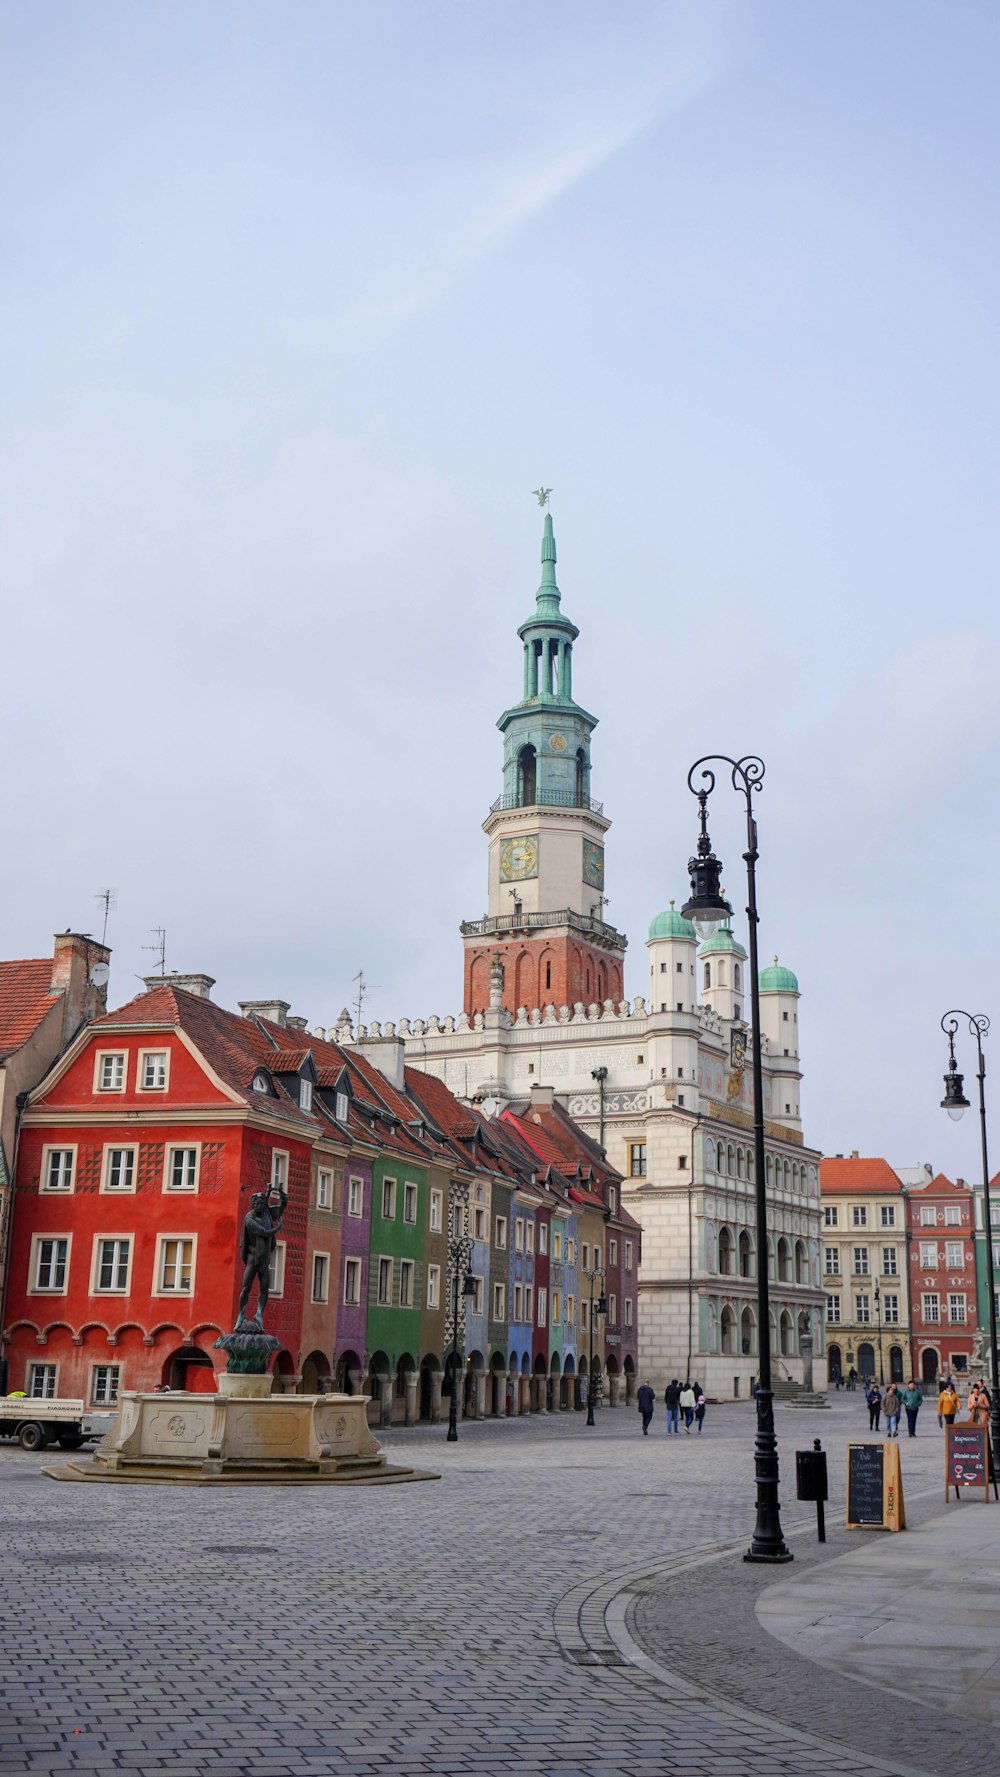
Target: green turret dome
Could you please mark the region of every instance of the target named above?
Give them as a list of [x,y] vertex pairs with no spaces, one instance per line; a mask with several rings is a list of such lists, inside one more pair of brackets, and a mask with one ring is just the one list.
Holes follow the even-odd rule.
[[701,945],[698,953],[701,958],[715,953],[732,954],[739,958],[747,958],[747,952],[732,933],[730,922],[727,920],[715,934]]
[[774,992],[799,993],[799,987],[796,975],[786,967],[780,965],[776,955],[772,965],[760,972],[759,986],[761,993]]
[[675,908],[675,903],[671,900],[668,909],[658,914],[649,927],[649,940],[678,938],[696,941],[697,937],[693,924],[681,915]]

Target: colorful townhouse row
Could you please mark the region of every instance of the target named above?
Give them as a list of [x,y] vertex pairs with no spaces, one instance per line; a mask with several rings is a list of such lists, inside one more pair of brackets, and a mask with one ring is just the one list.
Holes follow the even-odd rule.
[[[493,1115],[456,1099],[442,1083],[405,1066],[401,1041],[341,1047],[307,1031],[283,1002],[244,1002],[238,1016],[212,1002],[210,976],[156,978],[131,1003],[84,1023],[20,1109],[10,1201],[2,1336],[10,1390],[111,1404],[122,1389],[176,1388],[211,1390],[224,1358],[215,1341],[235,1323],[242,1271],[238,1236],[254,1190],[281,1189],[288,1200],[272,1266],[266,1326],[281,1342],[273,1366],[281,1390],[369,1392],[375,1422],[436,1420],[447,1412],[456,1362],[461,1411],[479,1417],[580,1406],[591,1384],[609,1405],[631,1400],[635,1387],[640,1230],[620,1204],[620,1177],[546,1089]],[[604,1289],[606,1314],[591,1312]]]

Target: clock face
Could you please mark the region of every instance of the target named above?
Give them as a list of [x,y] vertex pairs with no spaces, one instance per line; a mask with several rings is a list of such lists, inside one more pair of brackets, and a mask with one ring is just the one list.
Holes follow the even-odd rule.
[[583,840],[583,879],[590,886],[600,890],[604,889],[604,852],[602,847],[588,840]]
[[549,745],[552,750],[560,753],[566,750],[567,744],[566,737],[560,733],[554,733],[549,740]]
[[500,851],[500,878],[505,881],[523,880],[538,876],[538,836],[527,835],[508,839],[502,843]]

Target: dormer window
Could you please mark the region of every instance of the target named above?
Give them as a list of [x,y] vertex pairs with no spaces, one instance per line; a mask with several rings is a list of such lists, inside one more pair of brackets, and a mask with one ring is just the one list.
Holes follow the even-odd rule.
[[347,1093],[337,1091],[335,1101],[335,1113],[337,1121],[346,1124],[348,1117],[349,1102]]
[[253,1091],[265,1094],[268,1092],[268,1083],[266,1077],[261,1074],[256,1074],[253,1079],[252,1086]]
[[313,1090],[312,1082],[305,1079],[300,1079],[299,1086],[299,1106],[305,1112],[310,1112],[312,1108]]

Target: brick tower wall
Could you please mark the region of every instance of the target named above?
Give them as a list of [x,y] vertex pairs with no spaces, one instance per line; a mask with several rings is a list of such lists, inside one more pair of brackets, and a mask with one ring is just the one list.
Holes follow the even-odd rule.
[[495,956],[499,954],[504,968],[503,1007],[514,1015],[521,1006],[530,1011],[548,1005],[600,1004],[609,997],[618,1003],[624,995],[622,955],[566,934],[527,938],[513,937],[486,944],[466,946],[464,962],[464,1010],[471,1017],[488,1009],[490,967]]

